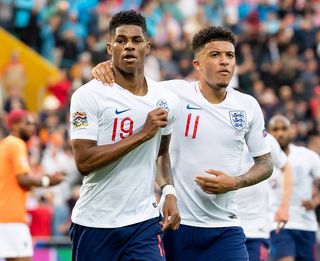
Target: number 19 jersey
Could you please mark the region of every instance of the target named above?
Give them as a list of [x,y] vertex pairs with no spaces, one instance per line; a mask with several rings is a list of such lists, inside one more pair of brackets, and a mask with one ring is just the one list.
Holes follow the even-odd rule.
[[73,95],[71,101],[71,139],[87,139],[97,141],[97,145],[113,144],[141,130],[145,122],[148,113],[158,107],[168,110],[168,124],[165,128],[161,128],[153,138],[145,142],[124,156],[107,165],[96,170],[84,177],[80,192],[80,197],[75,206],[72,213],[72,221],[77,224],[90,227],[107,228],[120,227],[144,221],[159,216],[154,192],[155,174],[155,163],[158,153],[162,135],[169,135],[172,131],[173,125],[178,112],[177,99],[171,92],[160,87],[158,83],[148,79],[148,93],[144,96],[137,96],[115,83],[110,89],[94,79],[78,89]]

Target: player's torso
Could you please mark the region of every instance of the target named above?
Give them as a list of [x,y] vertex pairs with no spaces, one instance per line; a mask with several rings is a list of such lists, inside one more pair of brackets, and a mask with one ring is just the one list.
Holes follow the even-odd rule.
[[295,205],[295,204],[300,205],[302,199],[311,199],[313,178],[312,175],[312,165],[310,164],[308,155],[304,149],[293,145],[289,145],[290,151],[288,157],[290,163],[292,167],[292,184],[293,188],[292,195],[292,204]]
[[[245,140],[245,135],[249,130],[253,115],[248,104],[237,100],[233,95],[228,93],[225,101],[219,104],[210,104],[200,93],[196,83],[190,83],[187,87],[176,93],[179,97],[181,101],[181,112],[178,118],[172,140],[172,149],[175,151],[183,151],[183,154],[178,153],[174,153],[173,157],[183,161],[183,163],[195,169],[205,170],[209,168],[224,171],[231,175],[239,175],[240,160]],[[182,154],[184,156],[179,158]]]
[[175,93],[180,99],[181,110],[172,137],[170,150],[174,177],[178,195],[178,204],[180,208],[183,224],[201,226],[228,226],[231,224],[238,225],[238,219],[236,215],[236,202],[233,191],[218,195],[211,195],[204,193],[194,181],[196,176],[201,175],[207,175],[204,170],[213,169],[222,171],[229,175],[240,175],[240,161],[245,141],[245,134],[249,131],[251,123],[253,119],[253,114],[249,105],[241,100],[239,101],[233,97],[232,90],[227,95],[226,99],[220,104],[211,104],[199,93],[199,89],[196,83],[187,83],[179,89],[175,88]]

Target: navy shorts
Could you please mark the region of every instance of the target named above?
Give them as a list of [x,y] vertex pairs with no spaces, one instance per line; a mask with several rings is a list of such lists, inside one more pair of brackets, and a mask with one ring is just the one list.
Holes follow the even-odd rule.
[[274,260],[289,256],[290,257],[295,257],[295,261],[316,261],[317,259],[316,233],[311,231],[307,231],[291,229],[282,229],[277,235],[274,230],[271,233],[271,254]]
[[241,227],[205,228],[180,225],[179,229],[175,231],[168,231],[164,233],[164,243],[167,261],[184,261],[188,260],[207,261],[207,260],[214,261],[248,261],[248,253],[245,244],[245,236]]
[[269,241],[268,239],[260,238],[247,238],[246,245],[249,255],[249,260],[252,261],[268,261],[268,255]]
[[72,243],[72,261],[92,261],[135,260],[148,261],[146,260],[165,261],[165,255],[162,240],[162,233],[160,225],[160,218],[157,217],[146,221],[131,225],[118,228],[92,228],[79,225],[72,223],[70,231],[70,235]]

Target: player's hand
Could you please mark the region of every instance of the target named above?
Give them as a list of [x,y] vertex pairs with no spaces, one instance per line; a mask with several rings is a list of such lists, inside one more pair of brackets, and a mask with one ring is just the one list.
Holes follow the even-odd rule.
[[145,136],[147,140],[150,139],[155,136],[155,135],[159,129],[167,126],[168,117],[168,113],[165,109],[159,108],[158,108],[149,112],[147,116],[146,120],[143,127],[141,131],[145,133]]
[[100,63],[94,67],[91,71],[92,75],[94,78],[95,79],[102,82],[103,83],[108,85],[112,85],[115,81],[112,67],[112,63],[111,61],[108,61]]
[[305,207],[306,210],[312,210],[316,208],[317,206],[316,202],[315,202],[312,200],[305,200],[302,202],[302,206]]
[[62,172],[57,172],[51,176],[49,176],[50,181],[49,185],[52,186],[59,184],[64,180],[64,176]]
[[162,230],[165,231],[171,229],[176,231],[179,227],[181,219],[177,206],[177,201],[175,196],[171,194],[168,194],[165,198],[163,206],[163,219],[161,223],[162,225]]
[[289,208],[284,206],[280,206],[277,210],[275,214],[274,220],[277,222],[277,227],[275,232],[278,233],[279,233],[281,229],[283,229],[285,225],[288,221],[289,217]]
[[228,175],[221,171],[210,169],[212,170],[206,170],[205,172],[212,175],[208,176],[196,176],[195,181],[200,188],[206,193],[211,194],[219,194],[227,192],[236,189],[237,181],[236,183],[236,178]]

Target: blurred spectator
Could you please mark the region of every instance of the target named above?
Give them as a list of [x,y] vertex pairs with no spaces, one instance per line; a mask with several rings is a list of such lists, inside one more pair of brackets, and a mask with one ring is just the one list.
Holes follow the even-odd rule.
[[71,83],[69,79],[68,78],[68,72],[66,69],[62,69],[60,72],[60,77],[59,81],[55,84],[50,85],[48,86],[48,90],[51,94],[55,96],[59,102],[59,108],[65,107],[68,101],[70,93],[71,85]]
[[30,216],[31,221],[30,222],[30,232],[32,236],[44,236],[48,237],[52,235],[51,231],[52,221],[53,210],[52,205],[50,202],[49,194],[48,192],[39,197],[38,204],[35,208],[29,209],[27,211]]
[[5,92],[10,92],[10,89],[14,88],[21,94],[23,93],[23,89],[25,85],[27,76],[25,72],[25,68],[23,64],[20,60],[20,56],[19,52],[14,50],[15,51],[12,51],[8,62],[5,64],[1,70],[1,76]]

